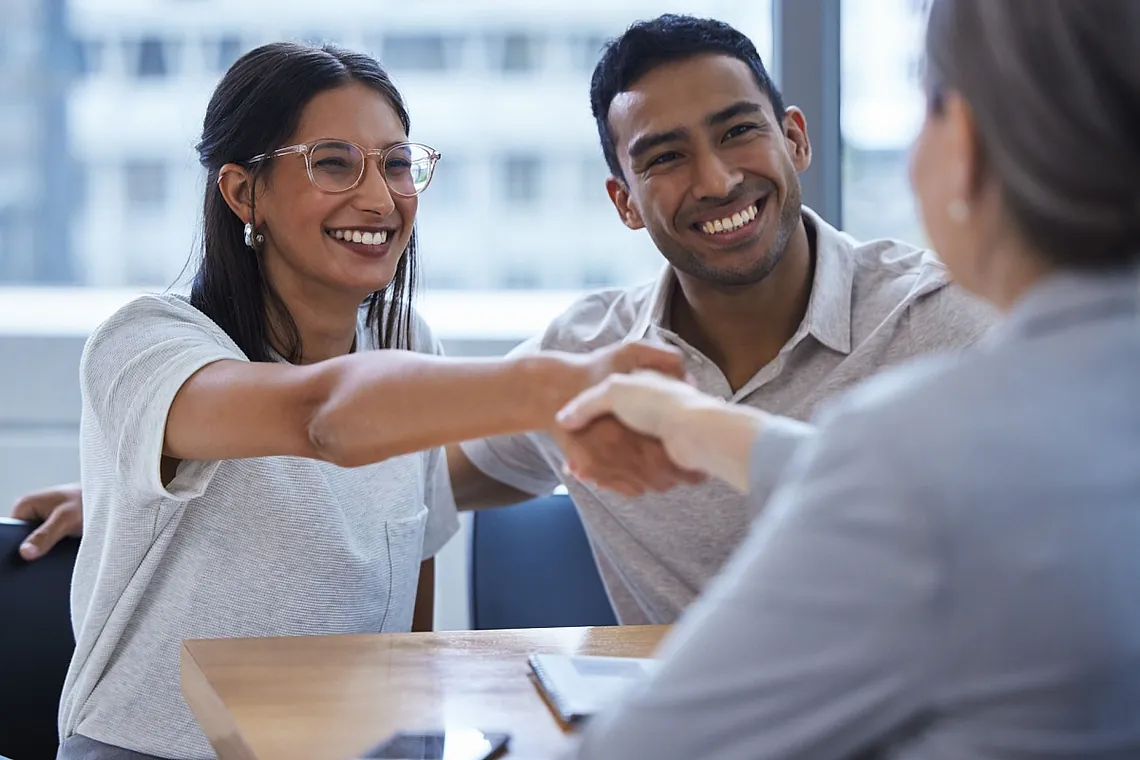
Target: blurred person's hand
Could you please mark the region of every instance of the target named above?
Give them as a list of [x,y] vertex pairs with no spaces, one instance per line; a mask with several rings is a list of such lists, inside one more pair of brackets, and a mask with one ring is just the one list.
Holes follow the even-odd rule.
[[659,441],[631,430],[612,417],[603,417],[591,421],[576,430],[555,429],[552,436],[566,457],[566,473],[580,480],[593,483],[630,497],[649,492],[665,492],[682,483],[695,484],[705,480],[704,474],[684,470],[672,462]]
[[[569,435],[579,434],[601,421],[616,420],[632,432],[660,441],[664,452],[679,471],[712,475],[723,478],[739,490],[748,490],[748,454],[752,442],[762,428],[767,415],[756,410],[732,405],[703,393],[691,385],[652,371],[641,371],[630,374],[612,375],[600,383],[586,390],[564,407],[558,416],[559,423]],[[594,479],[596,470],[590,461],[567,452],[568,471],[585,479]]]
[[37,559],[49,551],[65,537],[79,537],[82,532],[82,493],[79,483],[54,486],[54,487],[25,495],[16,501],[11,514],[13,518],[40,524],[21,545],[19,550],[22,557],[29,561]]

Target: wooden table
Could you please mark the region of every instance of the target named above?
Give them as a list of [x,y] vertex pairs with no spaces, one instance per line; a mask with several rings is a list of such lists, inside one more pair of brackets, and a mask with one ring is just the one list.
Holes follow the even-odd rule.
[[186,641],[181,654],[182,692],[221,760],[351,759],[396,731],[459,728],[506,731],[512,734],[510,758],[553,758],[569,744],[566,730],[553,715],[529,676],[527,656],[533,652],[649,657],[667,629],[663,626],[610,627]]

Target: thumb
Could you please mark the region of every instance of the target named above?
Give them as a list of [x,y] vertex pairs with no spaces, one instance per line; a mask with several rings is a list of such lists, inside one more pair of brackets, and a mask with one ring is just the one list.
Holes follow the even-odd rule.
[[42,556],[62,540],[69,532],[63,510],[55,510],[48,516],[46,520],[31,533],[20,546],[19,551],[22,558],[28,561],[35,560]]
[[572,432],[580,430],[597,418],[609,413],[612,409],[612,402],[611,395],[608,391],[612,384],[612,378],[589,388],[581,393],[567,404],[557,415],[556,420],[564,428]]

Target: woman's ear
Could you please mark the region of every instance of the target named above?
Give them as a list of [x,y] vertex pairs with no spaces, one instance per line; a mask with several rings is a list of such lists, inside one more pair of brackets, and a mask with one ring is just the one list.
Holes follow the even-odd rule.
[[971,204],[983,190],[986,178],[984,153],[973,112],[966,100],[956,92],[950,92],[945,95],[941,114],[947,136],[945,147],[951,168],[948,179],[956,196]]
[[254,221],[252,217],[253,207],[253,185],[254,179],[250,170],[237,164],[232,163],[223,165],[219,171],[217,183],[220,191],[228,206],[243,223],[250,223]]

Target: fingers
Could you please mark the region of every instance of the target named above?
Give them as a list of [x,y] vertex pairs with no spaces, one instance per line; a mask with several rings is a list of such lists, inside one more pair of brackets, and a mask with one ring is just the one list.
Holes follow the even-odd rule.
[[27,521],[38,521],[49,515],[54,507],[62,502],[63,498],[55,488],[25,495],[16,501],[10,515],[14,518]]
[[681,469],[670,460],[663,446],[657,441],[630,431],[612,418],[604,418],[587,424],[583,430],[570,436],[564,443],[563,450],[567,458],[567,473],[584,482],[588,482],[630,497],[649,492],[662,492],[670,490],[680,484],[701,482],[704,476]]
[[653,479],[654,489],[661,492],[667,491],[681,484],[697,484],[703,482],[706,478],[704,474],[683,469],[672,461],[661,442],[645,440],[645,455],[648,468],[654,475]]
[[646,369],[653,370],[677,379],[685,379],[686,373],[683,354],[677,349],[669,346],[656,345],[646,342],[637,342],[624,345],[615,363],[618,372],[631,372],[638,369]]
[[558,413],[556,418],[558,423],[568,430],[577,431],[582,429],[600,417],[610,414],[613,410],[614,405],[613,390],[615,386],[615,382],[621,376],[611,376],[602,382],[586,390],[573,399]]
[[34,560],[42,556],[67,536],[73,534],[73,516],[63,507],[50,513],[46,520],[35,530],[28,537],[21,545],[19,551],[22,558],[29,561]]
[[26,495],[16,502],[12,511],[12,517],[31,522],[44,522],[21,544],[20,553],[25,560],[36,559],[48,551],[67,535],[79,536],[82,530],[82,515],[81,496],[78,484],[58,487]]

